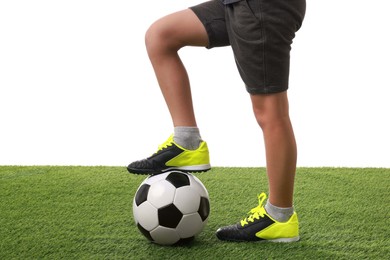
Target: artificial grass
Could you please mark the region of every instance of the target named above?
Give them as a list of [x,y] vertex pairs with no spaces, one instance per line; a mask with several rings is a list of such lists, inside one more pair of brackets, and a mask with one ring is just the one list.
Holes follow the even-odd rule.
[[210,194],[211,212],[208,224],[201,234],[190,244],[182,246],[161,246],[148,242],[141,234],[135,226],[132,214],[132,200],[137,188],[145,176],[131,175],[123,167],[70,167],[39,166],[34,167],[0,166],[0,259],[201,259],[386,259],[390,254],[390,209],[390,169],[354,168],[298,168],[296,177],[295,208],[299,215],[301,240],[296,243],[285,244],[267,243],[232,243],[219,241],[213,233],[220,226],[235,223],[250,209],[257,205],[256,193],[267,190],[267,180],[264,168],[214,168],[206,173],[195,174],[206,186]]

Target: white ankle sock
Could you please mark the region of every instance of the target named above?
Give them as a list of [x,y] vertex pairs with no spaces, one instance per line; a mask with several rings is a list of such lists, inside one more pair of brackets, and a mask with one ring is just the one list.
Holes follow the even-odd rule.
[[186,149],[190,150],[194,150],[198,148],[202,140],[201,139],[200,132],[198,127],[174,127],[174,142]]
[[283,208],[272,205],[269,201],[268,199],[265,206],[264,206],[266,211],[271,217],[280,222],[284,222],[288,221],[293,214],[294,212],[294,207]]

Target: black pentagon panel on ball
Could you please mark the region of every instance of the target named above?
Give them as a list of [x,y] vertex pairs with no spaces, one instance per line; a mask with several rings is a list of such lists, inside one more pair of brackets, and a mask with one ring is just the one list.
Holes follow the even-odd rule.
[[210,206],[208,198],[202,197],[201,198],[200,204],[198,212],[203,222],[204,221],[208,218],[210,210]]
[[138,228],[141,232],[148,240],[153,241],[153,239],[150,234],[148,230],[147,232],[146,228],[145,230],[138,222],[137,226]]
[[159,209],[158,208],[158,213],[159,225],[170,228],[176,228],[179,223],[181,220],[183,215],[180,211],[174,204],[171,204],[167,206]]
[[146,184],[143,184],[138,190],[135,197],[135,201],[137,206],[138,206],[147,200],[148,193],[150,188],[150,185]]
[[172,171],[165,179],[177,188],[190,185],[190,180],[188,176],[184,173],[177,171]]

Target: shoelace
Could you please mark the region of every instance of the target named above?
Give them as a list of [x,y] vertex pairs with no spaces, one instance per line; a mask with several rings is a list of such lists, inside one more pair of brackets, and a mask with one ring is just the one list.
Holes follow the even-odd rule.
[[260,219],[260,217],[264,217],[265,211],[263,204],[267,197],[268,196],[264,193],[262,193],[258,195],[258,198],[259,204],[257,207],[253,208],[248,212],[248,216],[241,220],[240,223],[242,227],[249,224],[249,223],[253,223],[255,220],[256,219]]
[[172,146],[173,140],[173,135],[171,135],[165,142],[158,146],[158,148],[157,152],[153,153],[155,154],[162,150],[167,148],[168,146]]

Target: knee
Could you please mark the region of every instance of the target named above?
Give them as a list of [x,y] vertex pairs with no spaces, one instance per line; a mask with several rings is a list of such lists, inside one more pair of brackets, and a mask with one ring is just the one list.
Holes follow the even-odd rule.
[[161,47],[160,43],[162,43],[163,42],[162,37],[163,39],[160,29],[154,24],[152,24],[148,29],[145,34],[145,43],[146,49],[149,55],[150,55],[158,51]]
[[255,110],[254,108],[254,115],[257,122],[260,127],[260,128],[264,129],[269,121],[269,117],[264,112],[264,111]]
[[164,25],[163,21],[157,21],[151,25],[148,29],[145,34],[145,44],[148,54],[152,57],[160,53],[164,53],[168,51],[172,51],[177,52],[179,48],[175,44],[173,38],[173,34],[168,26]]
[[272,110],[264,109],[254,109],[254,114],[257,122],[260,127],[264,130],[269,129],[273,129],[276,127],[283,126],[287,124],[290,124],[290,118],[288,112],[284,112]]
[[259,125],[263,130],[269,127],[271,128],[288,123],[290,121],[287,95],[284,91],[284,93],[275,94],[271,95],[251,95],[252,100],[253,110],[256,120]]

